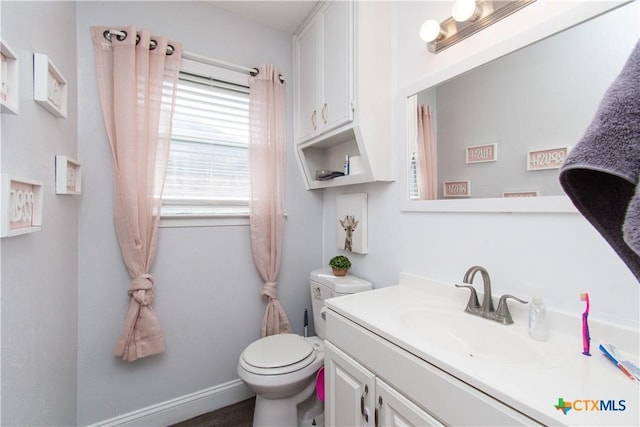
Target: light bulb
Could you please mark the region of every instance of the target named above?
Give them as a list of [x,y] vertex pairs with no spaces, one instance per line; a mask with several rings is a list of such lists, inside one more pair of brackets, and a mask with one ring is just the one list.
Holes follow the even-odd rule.
[[428,43],[436,40],[444,34],[439,22],[435,20],[431,19],[424,22],[420,28],[420,36],[422,40]]
[[479,9],[477,5],[475,0],[457,0],[454,4],[452,8],[452,16],[454,20],[458,22],[473,21],[477,19],[479,15]]

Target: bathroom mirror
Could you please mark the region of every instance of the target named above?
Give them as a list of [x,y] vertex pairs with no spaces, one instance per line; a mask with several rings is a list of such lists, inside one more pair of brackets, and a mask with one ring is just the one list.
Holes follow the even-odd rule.
[[[576,212],[560,187],[558,179],[559,166],[571,147],[579,141],[590,122],[604,93],[621,69],[638,39],[637,5],[632,4],[606,12],[532,43],[457,75],[448,75],[446,70],[426,88],[406,94],[407,140],[404,209],[432,211]],[[418,200],[415,157],[417,136],[417,107],[428,104],[432,110],[431,120],[436,148],[437,200]]]

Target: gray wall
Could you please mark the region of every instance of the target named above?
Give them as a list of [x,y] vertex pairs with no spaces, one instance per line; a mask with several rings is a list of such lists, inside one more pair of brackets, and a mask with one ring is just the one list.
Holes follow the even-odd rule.
[[[2,114],[2,172],[43,181],[44,211],[42,231],[30,234],[2,239],[1,315],[2,319],[1,367],[2,371],[2,425],[74,425],[76,420],[77,308],[77,212],[83,196],[55,195],[55,155],[62,154],[77,159],[76,58],[75,5],[71,2],[19,2],[2,1],[2,37],[19,56],[19,115]],[[33,77],[32,56],[34,52],[46,54],[68,81],[68,117],[59,120],[33,101]]]
[[290,35],[249,22],[202,2],[80,2],[77,8],[77,29],[79,90],[79,151],[85,172],[83,201],[79,217],[78,326],[78,424],[84,424],[102,420],[150,405],[227,382],[236,378],[237,358],[246,345],[258,338],[265,304],[259,293],[261,282],[254,268],[248,226],[194,228],[162,228],[159,233],[159,249],[152,273],[155,278],[155,308],[166,336],[167,353],[127,364],[113,356],[112,351],[128,306],[127,288],[129,280],[118,249],[112,221],[111,159],[98,100],[93,50],[89,30],[91,25],[124,25],[133,23],[150,29],[153,34],[164,34],[182,42],[184,50],[247,66],[264,62],[276,64],[287,80],[287,103],[288,129],[286,209],[288,216],[285,227],[282,268],[279,280],[280,299],[296,331],[302,333],[303,308],[310,307],[308,276],[311,270],[320,267],[321,258],[322,196],[305,190],[293,156],[292,121],[292,40]]

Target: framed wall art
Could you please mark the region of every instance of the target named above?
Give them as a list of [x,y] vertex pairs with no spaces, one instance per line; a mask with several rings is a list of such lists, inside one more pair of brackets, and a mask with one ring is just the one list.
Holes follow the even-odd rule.
[[74,195],[81,194],[81,167],[80,163],[64,155],[56,155],[56,194],[72,194]]
[[540,195],[538,190],[532,190],[530,191],[524,190],[520,191],[510,191],[504,192],[502,193],[502,197],[506,198],[525,197],[537,197]]
[[42,183],[39,181],[17,177],[6,174],[2,174],[1,180],[2,192],[2,210],[0,213],[0,237],[8,237],[40,231],[42,226],[43,202],[43,198]]
[[557,169],[562,166],[570,150],[569,146],[553,148],[532,151],[528,151],[527,158],[527,170],[531,171],[553,169]]
[[356,194],[348,194],[338,195],[336,199],[337,219],[337,233],[336,237],[337,243],[337,248],[349,252],[364,254],[368,253],[368,247],[367,230],[368,226],[367,221],[367,193],[358,193]]
[[475,163],[492,162],[497,161],[497,143],[492,143],[488,144],[470,146],[466,147],[465,154],[467,164]]
[[61,73],[50,60],[46,54],[34,53],[33,57],[34,75],[34,100],[42,106],[54,116],[60,118],[66,118],[67,114],[67,82]]
[[18,82],[18,60],[17,56],[9,46],[4,41],[0,41],[0,51],[1,69],[0,74],[1,78],[0,97],[0,104],[2,113],[18,114],[19,87]]
[[456,180],[454,181],[443,181],[443,197],[471,197],[471,180]]

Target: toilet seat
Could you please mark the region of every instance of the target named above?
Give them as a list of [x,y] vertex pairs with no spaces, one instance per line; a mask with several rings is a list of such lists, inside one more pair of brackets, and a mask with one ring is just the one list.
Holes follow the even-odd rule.
[[316,353],[311,345],[302,336],[295,334],[279,334],[262,338],[249,345],[242,354],[240,360],[240,364],[242,368],[249,372],[260,375],[281,375],[297,371],[304,368],[312,363],[316,358]]

